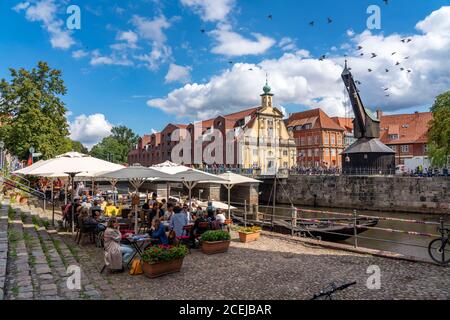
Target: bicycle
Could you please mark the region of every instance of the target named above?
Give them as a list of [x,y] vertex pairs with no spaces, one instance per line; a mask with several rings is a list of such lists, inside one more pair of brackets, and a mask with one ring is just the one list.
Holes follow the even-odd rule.
[[428,249],[428,252],[432,260],[441,265],[446,265],[450,263],[450,246],[449,235],[450,229],[442,227],[438,229],[441,234],[441,237],[430,242]]
[[334,283],[329,284],[325,289],[321,290],[318,294],[314,294],[314,296],[309,300],[332,300],[332,296],[335,292],[344,290],[350,287],[351,286],[356,285],[356,281],[352,282],[351,282],[340,285],[337,285]]

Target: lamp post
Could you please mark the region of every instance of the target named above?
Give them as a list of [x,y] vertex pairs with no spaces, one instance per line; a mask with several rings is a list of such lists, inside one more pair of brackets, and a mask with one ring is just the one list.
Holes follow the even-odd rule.
[[3,141],[0,141],[0,169],[3,169],[4,163],[3,155],[4,151],[3,153],[4,145],[5,145]]

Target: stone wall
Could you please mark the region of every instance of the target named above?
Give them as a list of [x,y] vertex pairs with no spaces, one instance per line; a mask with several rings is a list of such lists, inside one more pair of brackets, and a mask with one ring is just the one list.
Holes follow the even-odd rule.
[[[296,205],[344,208],[406,212],[441,213],[450,213],[450,179],[445,178],[382,177],[354,176],[292,176],[277,186],[277,203],[288,204],[292,202]],[[262,192],[261,200],[267,201],[274,182],[268,180],[260,187]]]

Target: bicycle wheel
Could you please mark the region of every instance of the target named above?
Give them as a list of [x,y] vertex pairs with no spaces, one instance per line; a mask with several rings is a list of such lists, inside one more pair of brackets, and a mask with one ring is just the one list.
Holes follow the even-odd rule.
[[442,239],[440,238],[432,241],[429,245],[428,251],[431,258],[436,262],[443,265],[450,263],[450,243],[447,238],[444,248],[442,248]]

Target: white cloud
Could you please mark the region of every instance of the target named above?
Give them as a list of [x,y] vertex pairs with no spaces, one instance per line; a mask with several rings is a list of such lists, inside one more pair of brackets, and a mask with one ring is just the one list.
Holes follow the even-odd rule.
[[231,26],[227,24],[220,24],[217,29],[213,30],[209,34],[213,36],[217,42],[215,47],[213,47],[212,52],[218,54],[229,56],[256,55],[264,53],[275,44],[275,40],[258,33],[252,33],[252,35],[255,39],[246,38],[237,33],[232,31]]
[[346,33],[348,37],[352,37],[356,34],[355,33],[353,29],[348,29],[346,32]]
[[190,81],[190,73],[192,69],[192,67],[188,66],[181,66],[174,63],[170,64],[168,72],[165,77],[165,82],[167,83],[174,82],[178,82],[185,83],[189,81]]
[[191,8],[196,14],[200,15],[202,20],[210,22],[221,21],[225,20],[227,16],[232,9],[235,3],[235,0],[181,0],[182,4]]
[[72,57],[76,59],[80,59],[85,57],[89,55],[89,53],[83,50],[75,50],[77,51],[72,52]]
[[298,50],[296,44],[295,45],[295,40],[289,37],[284,37],[279,41],[278,46],[284,51],[294,51]]
[[59,19],[57,16],[58,7],[53,0],[43,0],[32,4],[27,2],[16,5],[13,9],[17,12],[24,10],[26,19],[33,22],[40,22],[45,30],[50,34],[50,41],[53,48],[64,49],[69,49],[75,42],[69,30],[65,29],[63,20]]
[[90,64],[94,66],[101,65],[112,65],[127,66],[131,66],[135,63],[129,59],[128,58],[126,54],[118,54],[114,53],[108,56],[101,55],[100,51],[95,49],[92,53],[91,59],[90,60]]
[[130,22],[137,28],[138,34],[144,39],[150,40],[157,43],[162,44],[160,43],[165,43],[166,39],[166,35],[164,34],[164,30],[169,28],[171,25],[164,15],[157,17],[152,20],[136,15],[134,15]]
[[130,31],[123,32],[119,32],[117,35],[116,39],[121,41],[125,41],[131,46],[135,46],[138,40],[138,37],[136,33],[132,31],[128,30]]
[[[346,52],[347,57],[341,56],[328,57],[323,61],[309,57],[309,52],[300,50],[294,53],[285,53],[277,59],[266,59],[256,65],[240,63],[236,63],[233,68],[213,77],[207,83],[190,83],[172,91],[165,98],[151,99],[146,103],[151,107],[158,108],[169,114],[196,119],[213,116],[226,110],[232,112],[260,104],[260,95],[265,79],[265,71],[269,72],[269,81],[275,96],[275,103],[285,105],[303,105],[322,108],[331,115],[345,115],[343,103],[345,90],[341,77],[344,61],[348,60],[355,79],[361,81],[360,92],[364,105],[371,109],[381,108],[388,112],[407,108],[420,107],[432,104],[436,95],[449,90],[450,86],[450,60],[447,55],[450,50],[450,7],[442,7],[417,24],[418,33],[410,36],[395,34],[387,35],[373,34],[368,31],[355,35],[343,46],[350,49]],[[407,44],[400,41],[405,37],[413,40]],[[378,54],[376,58],[371,58],[371,52]],[[356,50],[357,46],[362,46],[363,50]],[[386,86],[390,95],[386,98]],[[365,56],[359,56],[362,51]],[[387,67],[390,72],[384,72]],[[369,68],[374,71],[368,73]],[[395,65],[397,61],[401,64]]]
[[91,148],[96,144],[106,137],[110,135],[113,125],[108,122],[104,114],[97,113],[88,116],[84,114],[77,116],[73,122],[69,122],[70,138],[73,140],[81,142],[84,145],[89,148]]

